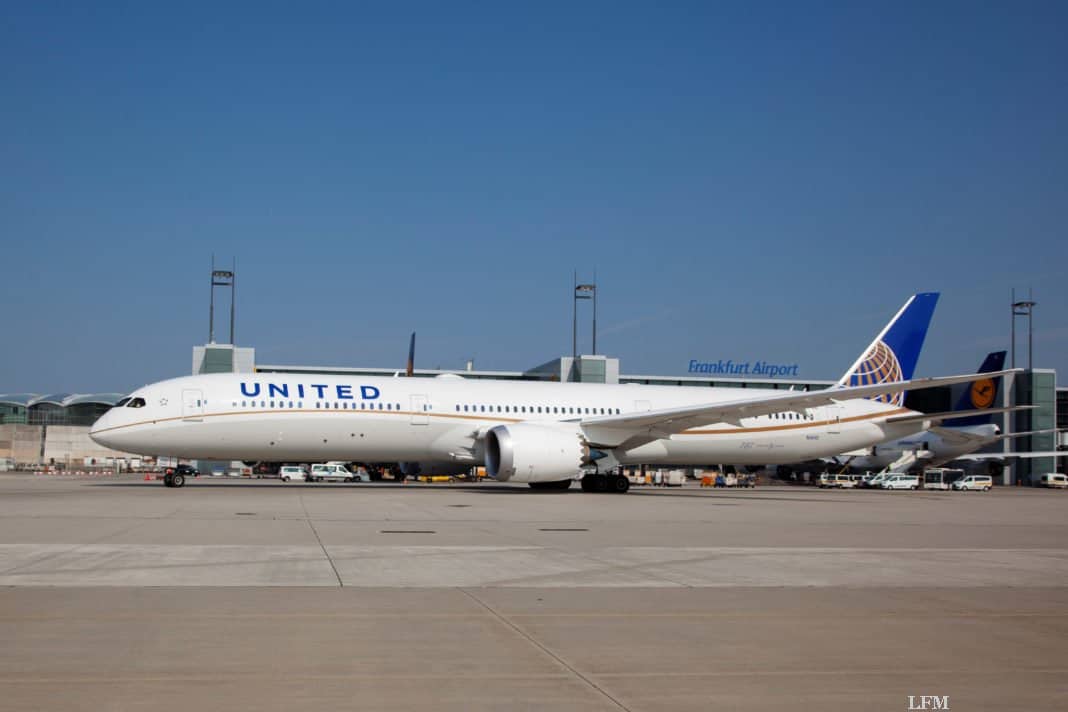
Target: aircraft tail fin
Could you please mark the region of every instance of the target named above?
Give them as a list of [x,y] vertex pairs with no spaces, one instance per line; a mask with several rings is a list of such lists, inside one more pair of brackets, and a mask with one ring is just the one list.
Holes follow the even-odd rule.
[[[905,304],[851,367],[836,385],[842,387],[870,385],[912,379],[915,369],[939,295],[933,292],[914,294]],[[905,392],[875,396],[873,400],[900,406],[904,403]]]
[[[995,405],[1002,380],[1000,376],[999,377],[976,380],[966,387],[955,405],[953,410],[964,411],[985,410]],[[988,354],[976,373],[987,373],[1002,370],[1006,359],[1006,351],[999,351]],[[985,424],[991,422],[991,415],[974,415],[944,421],[942,426],[965,426]]]

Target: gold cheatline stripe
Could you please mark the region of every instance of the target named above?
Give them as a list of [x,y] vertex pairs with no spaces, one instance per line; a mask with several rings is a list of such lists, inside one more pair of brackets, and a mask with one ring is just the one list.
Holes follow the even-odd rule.
[[[329,413],[334,414],[410,416],[419,415],[429,417],[512,423],[527,422],[522,419],[456,414],[401,411],[310,409],[278,409],[274,410],[241,411],[203,414],[197,416],[180,416],[141,421],[116,426],[91,432],[91,434],[103,433],[142,425],[176,421],[184,421],[227,416],[291,413]],[[717,435],[795,430],[819,426],[861,421],[913,412],[906,408],[900,408],[893,411],[860,415],[838,420],[813,421],[795,424],[745,428],[706,430],[686,430],[676,434],[683,435]]]

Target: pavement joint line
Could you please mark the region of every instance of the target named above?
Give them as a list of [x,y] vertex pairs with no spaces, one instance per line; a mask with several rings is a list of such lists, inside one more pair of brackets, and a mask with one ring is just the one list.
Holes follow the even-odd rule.
[[[836,670],[814,669],[787,670],[703,671],[690,672],[668,671],[635,671],[600,673],[601,677],[613,679],[652,678],[718,678],[775,677],[780,678],[797,676],[848,677],[919,675],[947,675],[984,677],[1009,673],[1027,675],[1063,675],[1068,673],[1068,668],[1053,669],[1047,668],[1036,669],[1020,668],[977,669],[970,667],[946,668],[898,669],[891,671],[881,668],[866,670]],[[166,682],[219,681],[219,676],[169,674],[165,675],[111,676],[102,675],[53,677],[49,676],[31,676],[19,677],[0,674],[0,680],[5,684],[68,684]],[[452,680],[462,679],[461,673],[428,673],[417,671],[410,674],[384,673],[301,673],[297,680]],[[558,680],[571,678],[567,673],[551,674],[547,673],[497,674],[480,672],[477,680]],[[273,672],[239,674],[229,670],[225,674],[226,680],[242,680],[277,679]]]
[[[227,671],[217,675],[184,675],[180,674],[124,676],[91,675],[82,677],[68,676],[61,677],[39,676],[14,677],[0,674],[0,680],[5,684],[63,684],[164,682],[181,681],[187,682],[202,681],[218,682],[221,676],[226,680],[266,680],[277,681],[277,675],[271,671],[244,674]],[[316,680],[464,680],[463,671],[444,673],[426,673],[419,670],[409,674],[387,673],[302,673],[294,679],[301,681]],[[568,680],[571,676],[563,672],[554,674],[539,673],[496,674],[479,672],[477,678],[465,680],[476,684],[483,680]]]
[[314,535],[324,556],[325,556],[338,582],[339,587],[344,587],[344,583],[338,571],[334,562],[323,543],[311,517],[307,510],[303,495],[299,495],[299,500],[305,515],[306,520]]
[[[272,619],[342,620],[419,619],[472,619],[484,617],[482,613],[433,613],[412,611],[401,613],[382,612],[362,613],[339,611],[328,613],[251,613],[243,611],[232,611],[224,613],[199,612],[197,620],[225,620],[230,621]],[[556,619],[710,619],[780,620],[797,620],[797,612],[774,613],[702,612],[653,612],[636,610],[627,612],[549,613],[510,613],[513,619],[551,620]],[[953,613],[926,614],[921,612],[887,610],[880,616],[887,619],[905,615],[909,621],[924,620],[944,620],[949,618],[1016,619],[1057,619],[1068,618],[1068,612],[1005,613],[982,611],[965,611]],[[116,621],[188,619],[188,614],[172,615],[164,613],[152,612],[143,614],[109,615],[93,615],[93,622]],[[67,619],[62,615],[0,615],[0,622],[9,623],[62,621]],[[815,614],[805,611],[805,620],[872,620],[872,614]],[[2,585],[0,591],[29,588],[24,586]],[[206,588],[201,585],[189,588]]]
[[487,611],[496,619],[562,666],[574,676],[625,712],[632,712],[629,708],[588,677],[579,671],[550,649],[498,611],[465,588],[458,589]]

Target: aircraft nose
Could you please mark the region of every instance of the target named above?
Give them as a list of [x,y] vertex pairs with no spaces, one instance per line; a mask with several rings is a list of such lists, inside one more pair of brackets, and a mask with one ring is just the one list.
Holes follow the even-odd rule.
[[104,447],[113,448],[114,441],[112,436],[110,436],[111,419],[106,412],[91,427],[89,433],[89,437],[96,443]]

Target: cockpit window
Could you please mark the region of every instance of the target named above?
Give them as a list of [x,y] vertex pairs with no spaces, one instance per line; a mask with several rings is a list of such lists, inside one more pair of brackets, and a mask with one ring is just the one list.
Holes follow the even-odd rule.
[[138,397],[129,400],[127,407],[136,408],[140,408],[146,405],[145,399]]
[[118,401],[113,407],[117,407],[116,408],[125,406],[131,399],[129,398],[131,397],[125,397]]

